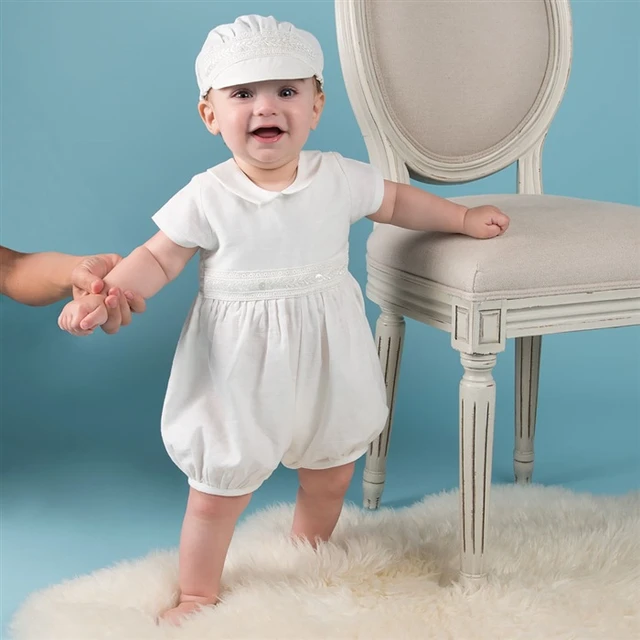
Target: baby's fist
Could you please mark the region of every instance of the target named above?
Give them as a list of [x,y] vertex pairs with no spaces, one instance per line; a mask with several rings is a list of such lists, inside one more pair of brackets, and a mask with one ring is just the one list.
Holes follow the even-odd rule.
[[61,329],[67,331],[73,335],[80,336],[90,335],[96,327],[103,325],[108,320],[108,314],[107,309],[104,303],[104,296],[95,294],[90,294],[76,300],[72,301],[65,305],[58,319],[58,324]]
[[490,205],[482,205],[477,207],[469,208],[465,214],[463,225],[463,232],[471,237],[483,239],[492,238],[503,234],[507,229],[509,225],[509,217],[494,206]]

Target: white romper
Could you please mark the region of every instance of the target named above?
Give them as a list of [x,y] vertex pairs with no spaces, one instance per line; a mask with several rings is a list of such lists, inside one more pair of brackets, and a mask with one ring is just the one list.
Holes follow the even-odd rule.
[[200,247],[200,287],[181,334],[173,362],[162,415],[162,436],[170,457],[187,476],[192,487],[206,493],[231,496],[251,493],[281,464],[293,468],[323,469],[345,464],[359,458],[383,428],[387,417],[385,386],[358,284],[347,270],[349,224],[379,209],[385,184],[376,168],[332,153],[302,151],[295,181],[281,192],[266,191],[252,182],[232,159],[196,176],[152,217],[165,235],[183,247]]

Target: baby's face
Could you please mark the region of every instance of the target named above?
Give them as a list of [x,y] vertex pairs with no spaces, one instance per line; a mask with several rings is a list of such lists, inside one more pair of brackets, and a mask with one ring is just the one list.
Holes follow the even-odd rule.
[[206,102],[210,104],[212,112],[208,122],[201,105],[200,112],[209,130],[216,135],[220,133],[234,156],[247,164],[264,169],[278,168],[297,158],[311,131],[317,126],[324,103],[324,94],[316,89],[315,78],[293,80],[273,80],[242,85],[211,91]]

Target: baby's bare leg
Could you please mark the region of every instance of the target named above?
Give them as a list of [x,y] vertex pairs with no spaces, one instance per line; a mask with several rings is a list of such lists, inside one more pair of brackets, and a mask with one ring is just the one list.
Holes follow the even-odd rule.
[[162,613],[161,618],[177,624],[180,618],[204,605],[217,604],[219,597],[220,581],[227,552],[237,520],[249,502],[251,494],[234,497],[209,495],[191,488],[181,534],[179,553],[179,576],[180,596],[177,606]]
[[355,463],[350,463],[342,466],[319,470],[305,469],[298,470],[300,484],[297,496],[292,532],[292,537],[306,538],[314,547],[318,540],[327,541],[331,535],[336,525],[343,506],[344,498],[353,475]]

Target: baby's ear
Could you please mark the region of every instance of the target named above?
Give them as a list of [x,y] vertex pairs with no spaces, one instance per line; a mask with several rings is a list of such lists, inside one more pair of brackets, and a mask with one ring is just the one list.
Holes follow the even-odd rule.
[[206,127],[212,135],[217,135],[221,132],[217,122],[213,108],[210,102],[206,100],[200,100],[197,107],[200,116]]
[[323,91],[316,92],[313,108],[313,116],[311,125],[311,129],[315,130],[320,120],[325,103],[325,95]]

